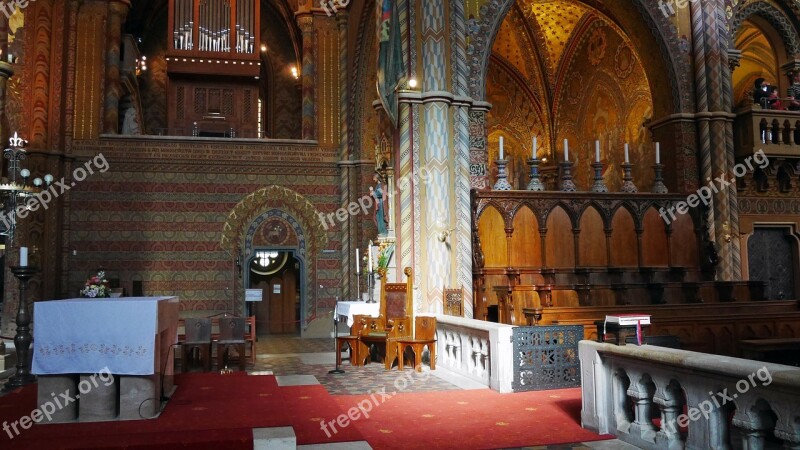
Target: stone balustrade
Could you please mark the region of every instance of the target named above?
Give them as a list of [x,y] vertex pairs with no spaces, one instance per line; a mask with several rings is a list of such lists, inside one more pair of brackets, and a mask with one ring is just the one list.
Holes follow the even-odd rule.
[[736,118],[736,124],[734,128],[736,144],[736,154],[740,157],[745,157],[761,150],[769,157],[800,157],[800,112],[795,111],[775,110],[763,109],[757,106],[752,106],[738,111]]
[[726,449],[735,448],[754,449],[773,448],[800,449],[800,368],[708,354],[650,346],[619,346],[591,341],[580,341],[579,348],[582,376],[582,426],[601,434],[612,434],[624,441],[644,449]]
[[436,368],[450,371],[503,393],[512,392],[513,366],[513,358],[511,338],[512,326],[453,316],[436,315],[437,325]]

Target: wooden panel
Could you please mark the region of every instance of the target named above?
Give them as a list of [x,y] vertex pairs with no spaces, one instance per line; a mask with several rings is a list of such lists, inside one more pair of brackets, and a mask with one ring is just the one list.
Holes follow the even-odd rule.
[[516,214],[513,225],[514,231],[512,237],[510,246],[512,250],[511,255],[511,265],[514,267],[541,267],[542,263],[541,259],[541,244],[538,221],[532,211],[528,207],[523,207]]
[[565,210],[558,206],[553,210],[548,218],[547,224],[546,249],[547,266],[553,268],[571,268],[575,266],[574,237],[571,220]]
[[673,265],[691,268],[700,268],[698,241],[690,215],[680,215],[673,223],[673,233],[671,237],[672,261]]
[[507,246],[505,234],[505,224],[503,219],[499,212],[493,208],[488,208],[479,219],[478,228],[481,244],[485,260],[485,267],[507,267],[507,259],[506,252]]
[[578,266],[590,267],[603,266],[607,265],[607,252],[606,237],[604,229],[604,224],[600,213],[593,207],[589,207],[584,212],[580,221],[579,254]]
[[643,219],[644,229],[642,236],[643,253],[642,264],[646,266],[665,267],[669,265],[666,232],[666,225],[655,208],[652,208],[648,210]]
[[614,215],[612,222],[611,251],[611,266],[622,267],[634,267],[638,265],[638,255],[637,251],[638,245],[636,237],[634,220],[629,211],[625,208],[619,208]]

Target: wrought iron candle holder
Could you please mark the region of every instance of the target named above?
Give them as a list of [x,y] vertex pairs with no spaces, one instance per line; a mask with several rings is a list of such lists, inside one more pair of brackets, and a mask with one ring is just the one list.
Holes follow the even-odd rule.
[[664,167],[661,163],[656,163],[653,167],[655,173],[655,177],[654,184],[652,190],[653,193],[662,194],[667,194],[668,190],[663,181],[663,171]]
[[493,188],[494,190],[501,191],[508,191],[512,190],[512,186],[509,183],[507,179],[506,167],[509,161],[504,159],[499,159],[495,161],[498,168],[497,180]]
[[633,182],[633,178],[631,172],[633,165],[628,162],[622,164],[623,172],[623,183],[621,191],[627,193],[638,193],[638,189]]
[[36,377],[30,373],[28,366],[29,349],[32,339],[30,328],[31,316],[28,309],[26,295],[26,291],[29,280],[38,272],[37,268],[29,266],[12,266],[11,271],[19,281],[19,300],[18,311],[16,317],[16,333],[14,338],[16,358],[16,373],[6,383],[3,389],[6,391],[11,391],[36,381]]
[[602,173],[604,165],[600,161],[595,162],[591,165],[594,170],[595,174],[594,179],[594,183],[592,188],[592,192],[599,193],[604,193],[608,192],[608,188],[605,183],[603,177]]
[[538,159],[528,159],[527,162],[531,169],[530,181],[527,187],[527,190],[532,191],[544,191],[545,189],[543,184],[540,179],[539,170],[539,165],[541,161]]
[[560,191],[567,192],[576,192],[577,188],[572,178],[571,169],[574,163],[571,161],[564,161],[560,163],[561,170]]

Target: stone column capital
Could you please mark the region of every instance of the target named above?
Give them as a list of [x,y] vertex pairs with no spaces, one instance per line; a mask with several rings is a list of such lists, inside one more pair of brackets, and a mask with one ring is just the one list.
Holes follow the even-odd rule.
[[308,13],[297,14],[296,18],[298,25],[300,28],[302,33],[309,33],[313,31],[313,21],[314,23],[313,14]]

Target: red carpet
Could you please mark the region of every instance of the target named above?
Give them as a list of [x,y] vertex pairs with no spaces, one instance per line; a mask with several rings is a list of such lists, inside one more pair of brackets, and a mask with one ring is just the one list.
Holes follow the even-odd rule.
[[[273,376],[222,375],[210,373],[182,375],[177,378],[178,389],[159,418],[151,420],[36,425],[10,440],[8,433],[0,428],[0,449],[50,450],[63,449],[192,449],[226,450],[252,449],[252,428],[286,426],[293,426],[299,444],[358,441],[367,440],[374,449],[407,448],[443,449],[452,448],[498,448],[591,441],[606,438],[579,428],[580,389],[512,394],[499,394],[491,390],[403,393],[386,399],[378,395],[332,396],[321,386],[278,387]],[[36,386],[32,385],[0,398],[0,427],[30,414],[36,406]],[[329,437],[319,426],[323,419],[327,424]],[[368,414],[368,419],[358,409],[359,403]],[[347,416],[348,411],[357,420],[351,421]]]
[[[374,407],[370,414],[370,420],[358,420],[353,424],[371,445],[374,449],[487,449],[585,442],[612,438],[612,436],[600,436],[580,427],[581,392],[579,388],[561,390],[508,394],[500,394],[492,390],[454,391],[399,394]],[[370,398],[365,396],[336,396],[342,411]]]
[[[252,449],[252,428],[284,426],[293,426],[298,436],[298,443],[305,443],[303,432],[314,437],[313,431],[325,438],[319,428],[321,417],[335,417],[342,413],[337,404],[322,386],[278,387],[274,376],[221,375],[208,373],[183,375],[177,378],[178,389],[159,418],[151,420],[36,425],[10,440],[8,433],[0,429],[0,449],[50,450],[57,449],[192,449],[226,450]],[[36,386],[32,385],[0,398],[0,427],[4,421],[13,422],[30,413],[36,406]],[[364,440],[355,429],[349,429],[334,437],[330,442],[342,442]]]

